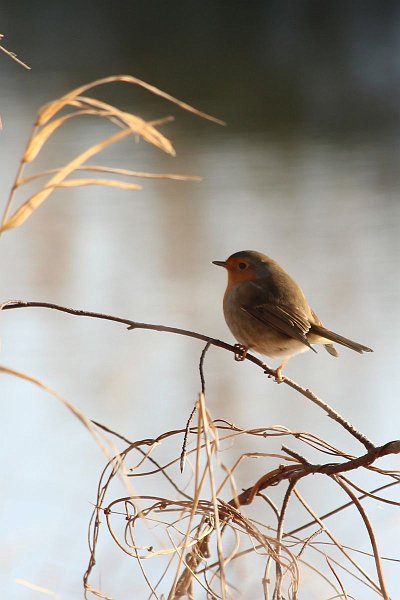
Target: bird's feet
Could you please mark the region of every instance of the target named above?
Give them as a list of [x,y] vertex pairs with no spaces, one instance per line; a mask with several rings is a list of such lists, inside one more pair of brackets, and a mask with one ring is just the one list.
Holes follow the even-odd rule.
[[282,383],[284,379],[282,375],[282,371],[285,366],[287,363],[290,357],[287,357],[277,368],[275,371],[275,380],[278,384]]
[[248,350],[248,348],[247,348],[241,344],[238,343],[233,346],[237,349],[234,356],[235,360],[240,362],[245,361]]
[[283,382],[282,369],[282,365],[276,369],[275,372],[275,382],[279,384]]

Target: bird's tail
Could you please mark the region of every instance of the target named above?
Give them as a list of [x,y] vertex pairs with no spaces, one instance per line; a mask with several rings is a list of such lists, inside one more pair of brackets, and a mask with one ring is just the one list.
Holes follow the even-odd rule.
[[372,352],[374,351],[370,348],[351,340],[340,335],[327,329],[321,325],[313,324],[311,327],[310,331],[330,341],[338,343],[355,351],[361,353],[368,352]]

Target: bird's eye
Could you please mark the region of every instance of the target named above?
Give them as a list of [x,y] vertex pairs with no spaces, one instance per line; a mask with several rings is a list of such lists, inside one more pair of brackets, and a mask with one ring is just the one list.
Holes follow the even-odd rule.
[[241,261],[238,265],[239,269],[242,270],[246,269],[248,265],[246,263],[242,262]]

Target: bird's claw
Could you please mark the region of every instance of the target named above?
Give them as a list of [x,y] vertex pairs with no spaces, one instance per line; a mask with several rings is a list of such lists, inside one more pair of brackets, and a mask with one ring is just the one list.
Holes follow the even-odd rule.
[[234,346],[236,350],[234,357],[236,361],[241,362],[245,360],[246,358],[247,353],[248,349],[244,346],[238,343],[234,345]]
[[283,368],[279,367],[275,370],[275,375],[274,375],[276,383],[279,384],[280,384],[283,382],[282,369]]

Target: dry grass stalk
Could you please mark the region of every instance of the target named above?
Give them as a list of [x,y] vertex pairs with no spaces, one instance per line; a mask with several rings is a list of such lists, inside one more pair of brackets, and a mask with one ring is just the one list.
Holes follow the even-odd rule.
[[109,440],[105,437],[91,421],[76,406],[66,399],[58,392],[38,379],[26,373],[0,365],[0,373],[18,378],[36,386],[62,403],[81,423],[87,430],[93,438],[106,457],[108,458],[115,453],[116,447],[114,443],[110,444]]
[[[1,51],[7,55],[13,60],[19,64],[26,69],[29,70],[32,68],[30,67],[20,59],[17,57],[16,53],[12,52],[7,49],[2,45],[0,45],[0,51]],[[4,39],[4,34],[0,34],[0,41]]]
[[[55,189],[60,188],[94,185],[109,186],[125,190],[140,190],[142,186],[122,178],[130,177],[198,181],[199,177],[171,174],[160,174],[142,173],[125,169],[114,169],[105,165],[89,165],[88,161],[101,153],[107,148],[130,136],[138,137],[153,146],[171,156],[175,156],[175,150],[171,141],[156,128],[170,121],[171,117],[149,122],[131,113],[124,111],[113,105],[85,95],[93,88],[118,82],[139,86],[197,116],[221,124],[223,122],[196,109],[151,85],[131,76],[122,75],[101,79],[75,89],[40,109],[32,133],[28,142],[4,211],[0,229],[0,233],[21,226],[31,215],[52,193]],[[104,139],[88,148],[59,169],[43,171],[24,176],[25,166],[34,162],[38,155],[53,136],[61,127],[72,120],[84,116],[90,116],[110,121],[122,131]],[[17,209],[10,215],[16,193],[30,182],[51,175],[47,182],[34,193],[23,201]],[[114,179],[96,178],[73,178],[72,175],[82,171],[115,175]],[[67,114],[58,115],[64,109],[70,110]]]
[[53,600],[61,600],[61,597],[53,591],[46,588],[25,580],[23,579],[16,579],[15,582],[20,585],[27,588],[40,593],[51,598],[53,598]]

